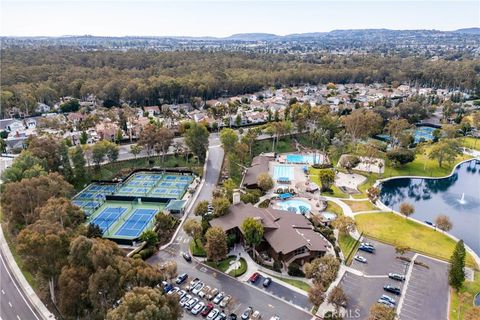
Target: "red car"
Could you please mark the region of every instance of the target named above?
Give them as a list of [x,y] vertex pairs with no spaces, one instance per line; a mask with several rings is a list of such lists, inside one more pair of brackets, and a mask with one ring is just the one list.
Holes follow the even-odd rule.
[[250,282],[255,283],[258,279],[260,276],[261,275],[257,272],[256,272],[254,273],[253,273],[249,279]]
[[206,317],[214,307],[212,303],[210,303],[205,306],[203,311],[201,312],[201,316]]

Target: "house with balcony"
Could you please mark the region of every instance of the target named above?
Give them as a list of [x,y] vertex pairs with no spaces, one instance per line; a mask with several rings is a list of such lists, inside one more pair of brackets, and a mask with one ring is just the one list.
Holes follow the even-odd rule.
[[255,249],[262,257],[267,256],[274,260],[281,262],[286,267],[293,262],[301,265],[334,250],[332,246],[320,233],[315,231],[311,222],[302,215],[280,210],[269,208],[260,208],[239,201],[239,196],[234,196],[234,203],[230,206],[228,214],[211,220],[210,224],[221,228],[229,234],[235,234],[241,243],[245,242],[241,226],[244,220],[248,217],[252,217],[261,222],[264,228],[264,237],[262,242]]

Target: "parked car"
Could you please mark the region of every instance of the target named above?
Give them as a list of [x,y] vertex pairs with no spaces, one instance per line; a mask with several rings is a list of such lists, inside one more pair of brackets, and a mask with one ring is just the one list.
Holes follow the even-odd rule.
[[228,318],[230,320],[237,320],[238,318],[238,317],[235,313],[231,313]]
[[163,289],[164,293],[168,293],[169,292],[173,289],[173,285],[169,283],[166,283],[163,287]]
[[174,288],[167,293],[169,295],[171,295],[176,293],[181,289],[178,287],[172,287]]
[[200,313],[205,307],[205,303],[203,302],[199,302],[191,309],[191,313],[194,315],[196,315]]
[[190,281],[189,285],[185,287],[186,292],[187,291],[190,291],[196,286],[199,281],[200,283],[200,279],[199,278],[195,278],[191,281]]
[[202,290],[205,285],[203,282],[198,282],[194,288],[192,289],[192,293],[196,295]]
[[177,292],[178,296],[179,296],[179,300],[180,300],[187,294],[185,290],[181,290]]
[[405,279],[405,277],[406,276],[395,273],[389,273],[388,276],[389,278],[399,281],[404,281]]
[[199,297],[203,298],[211,291],[211,287],[207,285],[207,286],[204,287],[198,294]]
[[221,306],[219,307],[225,308],[230,301],[231,300],[231,296],[230,295],[226,295],[228,296],[225,296],[219,305]]
[[208,303],[205,307],[203,311],[201,313],[202,316],[205,317],[211,312],[214,307],[215,306],[211,303]]
[[185,308],[187,310],[191,310],[199,301],[199,299],[195,297],[192,298],[186,303]]
[[269,287],[272,282],[272,279],[269,277],[267,277],[263,282],[263,287],[267,288],[268,287]]
[[181,299],[179,303],[181,307],[184,307],[186,304],[192,297],[192,296],[188,294],[186,295]]
[[357,261],[358,261],[362,263],[367,263],[367,259],[362,256],[358,255],[355,255],[354,259]]
[[360,245],[359,250],[364,251],[370,253],[374,253],[375,251],[375,249],[371,247],[365,246],[361,246]]
[[390,308],[395,308],[395,305],[394,305],[387,301],[382,299],[378,299],[377,303],[382,304]]
[[255,283],[258,279],[260,276],[261,275],[257,272],[256,272],[252,274],[249,279],[250,282]]
[[370,243],[366,242],[362,242],[361,245],[362,246],[366,247],[370,247],[374,249],[375,249],[374,245]]
[[227,318],[226,314],[222,312],[221,313],[220,312],[214,320],[226,320]]
[[241,317],[242,320],[248,320],[250,316],[253,312],[253,311],[252,307],[249,307],[245,309],[242,314]]
[[379,298],[381,299],[389,302],[392,304],[396,304],[395,298],[394,300],[392,297],[391,297],[387,295],[383,295]]
[[210,320],[214,320],[219,313],[220,311],[218,309],[214,308],[214,310],[213,308],[207,316],[207,319]]
[[188,277],[188,274],[184,273],[181,274],[177,277],[175,282],[177,283],[175,284],[180,284],[184,282]]
[[221,292],[217,294],[213,300],[213,303],[218,304],[221,302],[225,295],[225,293],[223,292]]
[[219,290],[215,288],[213,289],[208,293],[207,292],[206,298],[209,300],[211,300],[218,294]]
[[184,259],[188,262],[191,262],[192,260],[192,258],[188,253],[184,252],[183,251],[182,255]]
[[436,226],[430,221],[424,221],[426,224],[432,226]]
[[396,295],[400,295],[401,294],[401,290],[397,287],[395,287],[390,285],[386,285],[383,287],[385,291],[392,293]]
[[258,320],[261,319],[261,314],[257,309],[252,315],[250,319],[254,320]]
[[272,320],[280,320],[280,317],[276,315],[274,316],[273,316],[269,319]]

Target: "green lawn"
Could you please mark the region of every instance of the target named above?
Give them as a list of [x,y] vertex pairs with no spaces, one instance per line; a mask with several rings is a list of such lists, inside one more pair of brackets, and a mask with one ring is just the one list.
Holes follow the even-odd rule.
[[217,263],[213,261],[210,261],[204,262],[211,267],[216,269],[222,272],[225,272],[230,266],[233,261],[237,259],[236,258],[235,256],[230,256],[225,259],[220,261]]
[[334,213],[338,216],[344,215],[343,214],[343,210],[339,205],[334,202],[330,201],[327,201],[327,206],[326,211]]
[[[463,155],[458,156],[455,162],[450,164],[444,163],[441,168],[438,166],[438,162],[434,160],[429,159],[427,155],[423,154],[416,154],[416,157],[414,161],[404,166],[399,168],[394,168],[387,160],[387,163],[383,177],[402,176],[421,176],[438,177],[442,177],[450,174],[454,166],[461,161],[466,160],[471,158],[470,156],[462,154]],[[426,154],[430,153],[429,152],[427,147]]]
[[[385,213],[375,213],[361,214],[354,216],[357,223],[357,229],[365,235],[393,245],[402,245],[410,247],[412,250],[445,260],[449,260],[455,245],[455,241],[441,232],[433,230],[414,221],[408,220],[395,214],[383,212]],[[471,255],[467,254],[467,263],[470,267],[475,265],[474,261]]]
[[[342,198],[348,198],[349,196],[341,191],[339,188],[332,184],[331,191],[328,191],[322,192],[322,195],[333,197]],[[312,167],[309,167],[309,172],[311,181],[315,183],[320,187],[321,187],[321,183],[319,177],[318,178],[318,173],[320,169],[316,169]]]
[[205,257],[206,255],[206,253],[203,247],[203,246],[199,240],[196,243],[192,238],[189,245],[191,254],[194,256]]
[[476,294],[480,292],[480,272],[475,272],[475,277],[473,282],[466,281],[463,286],[460,290],[461,293],[468,293],[469,297],[466,302],[462,303],[460,307],[460,317],[458,317],[459,309],[459,303],[458,295],[456,291],[451,289],[450,304],[450,308],[449,312],[450,316],[450,319],[459,319],[457,318],[463,319],[464,312],[469,308],[472,307],[472,302]]
[[303,281],[299,280],[286,278],[273,275],[269,275],[272,277],[289,284],[300,289],[308,292],[311,287],[309,284]]
[[343,200],[343,202],[347,204],[352,210],[353,212],[366,211],[378,210],[378,208],[369,201],[355,201]]
[[247,264],[244,258],[240,258],[240,266],[239,268],[235,270],[231,270],[229,273],[229,275],[234,277],[238,277],[244,274],[247,270]]
[[480,150],[480,139],[471,137],[463,137],[459,139],[464,147],[477,150]]
[[[356,243],[356,240],[348,234],[339,234],[339,236],[338,240],[339,246],[345,258],[346,260],[347,258],[354,247]],[[345,262],[348,266],[353,257],[353,255],[349,257],[348,261]]]
[[[273,152],[272,147],[273,142],[271,138],[266,140],[259,140],[254,143],[252,149],[252,155],[255,156],[264,153]],[[290,137],[285,137],[280,139],[280,140],[275,146],[275,152],[280,153],[292,152],[296,151],[295,146],[294,140]]]

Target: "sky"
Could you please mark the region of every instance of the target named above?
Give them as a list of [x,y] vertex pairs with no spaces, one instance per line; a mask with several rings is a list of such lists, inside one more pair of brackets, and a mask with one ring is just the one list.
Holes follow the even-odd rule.
[[330,1],[316,0],[306,1],[244,0],[188,1],[154,0],[141,1],[113,0],[98,1],[92,0],[77,1],[73,0],[54,1],[32,0],[28,1],[16,0],[0,0],[0,36],[50,36],[73,35],[118,36],[209,36],[223,37],[238,33],[262,32],[283,35],[294,33],[315,32],[323,32],[338,29],[359,29],[370,28],[455,30],[461,28],[480,27],[480,1],[451,1],[443,0],[431,1],[395,0],[373,1]]

